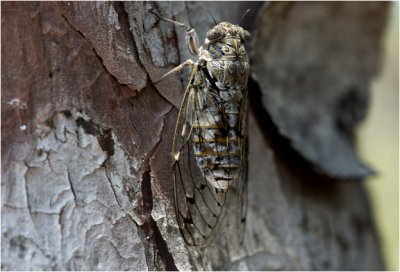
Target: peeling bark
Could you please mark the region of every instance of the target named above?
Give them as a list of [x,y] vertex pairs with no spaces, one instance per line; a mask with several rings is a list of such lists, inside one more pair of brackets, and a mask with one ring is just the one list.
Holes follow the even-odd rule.
[[[171,159],[171,148],[175,122],[189,71],[158,81],[166,72],[190,57],[184,41],[185,31],[171,24],[159,21],[150,11],[195,26],[201,41],[213,20],[199,2],[2,2],[2,227],[2,270],[9,270],[237,270],[380,270],[384,268],[362,180],[366,173],[353,145],[353,130],[367,112],[369,80],[378,72],[379,44],[387,11],[386,3],[318,3],[204,2],[217,21],[237,22],[247,8],[253,8],[241,24],[253,33],[253,42],[251,47],[253,78],[250,82],[250,101],[249,206],[244,246],[234,244],[234,207],[230,207],[219,235],[207,248],[187,247],[180,236],[174,214]],[[306,40],[311,36],[320,38],[312,44],[316,55],[298,54],[307,48],[307,43],[295,43]],[[320,107],[311,108],[309,102],[318,95]],[[338,137],[345,143],[335,150]],[[310,90],[310,86],[318,86],[317,91]],[[315,116],[326,116],[315,122]],[[348,177],[355,182],[344,182]]]

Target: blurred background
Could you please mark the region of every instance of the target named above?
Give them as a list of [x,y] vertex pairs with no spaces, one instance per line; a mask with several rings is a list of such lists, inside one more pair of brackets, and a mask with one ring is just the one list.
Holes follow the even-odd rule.
[[383,55],[380,74],[372,83],[370,106],[369,112],[367,118],[361,125],[358,132],[358,147],[364,160],[377,171],[378,174],[368,179],[366,183],[370,196],[376,224],[388,270],[399,270],[399,2],[392,2],[388,23],[382,45]]

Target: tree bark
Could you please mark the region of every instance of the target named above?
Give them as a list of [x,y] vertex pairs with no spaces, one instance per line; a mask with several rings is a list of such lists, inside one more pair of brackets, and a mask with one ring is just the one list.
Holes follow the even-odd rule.
[[159,80],[165,73],[191,57],[185,43],[185,30],[161,20],[151,12],[194,26],[202,42],[214,21],[200,2],[2,2],[2,226],[2,270],[9,270],[234,270],[380,270],[384,268],[362,179],[373,172],[359,160],[354,145],[354,129],[367,113],[369,81],[378,71],[380,43],[388,8],[387,3],[318,3],[204,2],[217,21],[237,22],[247,8],[253,9],[240,23],[253,34],[250,48],[252,74],[249,84],[250,105],[249,200],[244,245],[239,247],[230,239],[235,231],[234,216],[229,212],[214,242],[204,248],[188,247],[180,236],[174,213],[171,153],[175,122],[189,71]]

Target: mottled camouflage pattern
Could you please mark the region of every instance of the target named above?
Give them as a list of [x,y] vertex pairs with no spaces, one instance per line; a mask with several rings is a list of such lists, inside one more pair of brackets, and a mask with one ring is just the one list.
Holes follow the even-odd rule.
[[[194,113],[192,125],[194,129],[193,133],[194,151],[198,165],[207,179],[214,187],[218,193],[225,193],[233,179],[237,178],[240,166],[241,146],[244,134],[241,130],[242,124],[238,121],[243,100],[243,94],[246,90],[249,71],[249,64],[243,41],[247,35],[241,27],[224,22],[219,24],[208,32],[206,41],[199,51],[199,61],[197,65],[200,75],[196,91],[205,91],[212,95],[198,97],[206,100],[204,101],[195,101]],[[207,101],[208,96],[214,101]]]
[[[243,43],[250,38],[250,33],[238,26],[223,21],[207,32],[207,37],[204,44],[198,50],[198,61],[194,63],[191,77],[182,104],[177,124],[173,150],[174,164],[175,200],[178,222],[185,241],[192,245],[201,245],[208,241],[217,230],[224,212],[224,205],[227,203],[232,182],[236,182],[235,187],[239,195],[245,192],[247,173],[247,151],[245,147],[247,140],[247,83],[249,72],[249,61]],[[239,196],[238,202],[238,221],[243,225],[245,214],[245,196]],[[188,45],[193,51],[193,46]]]

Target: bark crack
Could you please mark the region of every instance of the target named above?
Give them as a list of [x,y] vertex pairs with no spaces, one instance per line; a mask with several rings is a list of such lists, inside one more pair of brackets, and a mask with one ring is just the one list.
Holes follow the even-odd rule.
[[[160,269],[171,271],[171,270],[176,271],[178,270],[176,266],[172,255],[168,248],[167,244],[162,235],[160,230],[151,214],[153,209],[153,194],[151,186],[151,174],[150,159],[160,145],[162,141],[162,134],[165,124],[162,120],[162,126],[158,141],[157,142],[149,153],[143,164],[146,170],[143,172],[142,179],[143,211],[146,221],[143,227],[146,234],[148,238],[153,245],[155,251],[154,256],[156,260],[160,257],[161,264],[165,266]],[[158,267],[156,261],[155,263],[156,267]],[[172,109],[166,113],[165,115],[173,109]]]
[[74,198],[75,203],[77,199],[76,197],[76,193],[74,188],[72,182],[70,174],[69,168],[67,168],[67,177],[71,190],[72,193],[74,197]]
[[28,212],[29,212],[32,222],[33,221],[32,218],[32,212],[31,205],[29,199],[28,186],[26,180],[27,182],[27,175],[30,168],[30,167],[26,161],[24,161],[25,165],[26,165],[27,169],[24,175],[24,184],[26,197],[27,203]]
[[86,38],[86,36],[78,29],[73,26],[69,21],[65,15],[61,15],[69,26],[70,26],[73,31],[77,33],[80,37],[89,43],[92,50],[93,50],[94,54],[99,60],[101,65],[106,73],[111,77],[112,77],[115,82],[118,82],[119,85],[122,86],[129,88],[130,88],[128,85],[123,83],[119,82],[117,77],[112,74],[104,63],[102,58],[98,53],[90,40],[91,39]]
[[[130,46],[131,51],[133,55],[136,60],[140,60],[139,53],[139,51],[135,43],[134,35],[133,34],[130,30],[129,23],[129,17],[127,12],[124,7],[122,2],[113,2],[114,8],[114,9],[118,15],[119,20],[120,18],[120,23],[121,29],[123,29],[125,36],[129,37],[131,41],[131,42],[127,44]],[[144,71],[146,71],[146,70],[143,64],[139,61],[136,63],[141,66],[140,68]],[[146,77],[149,77],[148,76],[147,72],[146,73]],[[145,79],[147,82],[147,78]]]
[[117,194],[115,190],[111,180],[109,176],[109,171],[108,173],[107,168],[105,168],[107,180],[109,183],[114,196],[117,204],[123,212],[123,213],[129,217],[132,221],[138,227],[140,226],[138,222],[136,222],[134,218],[127,212],[125,210],[122,206],[118,199]]
[[[153,197],[151,187],[151,176],[150,174],[151,170],[143,172],[142,181],[143,207],[143,210],[146,215],[146,221],[144,225],[144,229],[146,234],[149,238],[155,248],[155,258],[158,259],[157,256],[159,256],[163,265],[162,269],[169,271],[176,271],[178,270],[176,266],[172,255],[169,251],[166,242],[163,238],[159,229],[156,222],[151,215],[151,212],[153,208]],[[157,268],[157,264],[155,263],[155,264]]]

